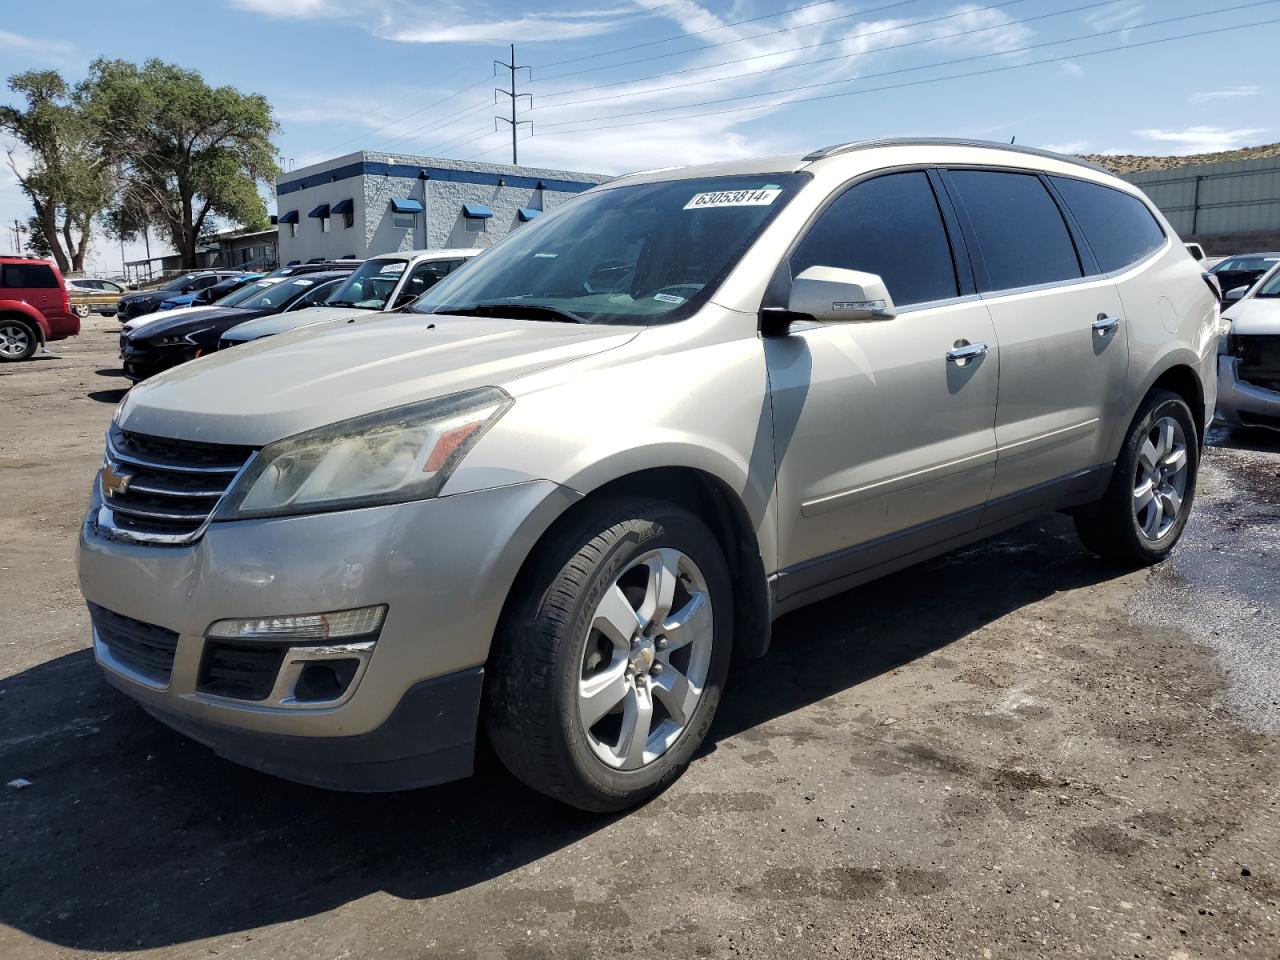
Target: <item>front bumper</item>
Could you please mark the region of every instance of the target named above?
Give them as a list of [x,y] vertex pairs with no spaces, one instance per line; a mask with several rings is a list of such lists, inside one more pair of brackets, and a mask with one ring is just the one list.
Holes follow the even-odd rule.
[[[418,502],[288,518],[212,523],[196,543],[174,547],[139,545],[108,539],[93,523],[100,501],[96,493],[80,537],[79,576],[85,600],[120,615],[176,634],[170,667],[162,677],[138,675],[117,659],[95,633],[95,654],[108,679],[164,722],[241,763],[304,782],[347,789],[380,790],[414,787],[467,775],[474,741],[483,665],[506,598],[525,557],[548,526],[578,495],[549,481],[534,481]],[[366,668],[337,705],[274,705],[213,695],[199,690],[208,627],[219,619],[321,613],[386,603],[388,610]]]
[[1218,388],[1216,412],[1216,419],[1233,427],[1259,427],[1280,430],[1280,393],[1251,384],[1238,378],[1238,358],[1228,355],[1219,355],[1218,360]]
[[139,349],[133,342],[122,336],[121,358],[124,375],[133,382],[140,382],[194,358],[197,349],[195,345],[160,348]]

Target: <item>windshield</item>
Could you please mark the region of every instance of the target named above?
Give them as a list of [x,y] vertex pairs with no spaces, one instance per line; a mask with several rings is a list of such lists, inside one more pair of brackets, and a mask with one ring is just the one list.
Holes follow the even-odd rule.
[[279,278],[266,278],[250,283],[219,299],[212,305],[220,307],[231,307],[238,306],[244,301],[259,294],[280,282]]
[[1254,297],[1263,297],[1280,298],[1280,266],[1272,269],[1270,273],[1264,279]]
[[181,276],[171,281],[160,289],[163,291],[179,291],[184,285],[199,275],[194,273]]
[[1229,258],[1214,267],[1212,272],[1237,271],[1262,271],[1270,268],[1280,261],[1280,257],[1270,256],[1242,256]]
[[[265,310],[278,309],[288,305],[314,287],[318,281],[313,277],[304,275],[290,278],[286,278],[251,291],[250,295],[233,305],[242,309],[251,310]],[[226,298],[219,302],[225,306],[225,300],[231,298]],[[250,287],[258,287],[258,284],[251,284]]]
[[492,249],[439,282],[410,308],[417,313],[481,312],[502,316],[505,306],[512,316],[629,325],[653,325],[686,319],[705,302],[763,229],[809,180],[806,175],[793,173],[677,180],[620,187],[588,193],[520,228]]
[[378,310],[383,309],[406,268],[408,260],[382,258],[367,261],[354,271],[342,286],[326,301],[326,305]]

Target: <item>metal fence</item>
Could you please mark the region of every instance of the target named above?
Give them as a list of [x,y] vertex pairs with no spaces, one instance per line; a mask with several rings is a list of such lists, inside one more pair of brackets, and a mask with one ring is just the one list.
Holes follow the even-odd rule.
[[1280,157],[1200,165],[1171,170],[1143,172],[1127,175],[1123,178],[1141,188],[1161,210],[1182,237],[1280,231]]

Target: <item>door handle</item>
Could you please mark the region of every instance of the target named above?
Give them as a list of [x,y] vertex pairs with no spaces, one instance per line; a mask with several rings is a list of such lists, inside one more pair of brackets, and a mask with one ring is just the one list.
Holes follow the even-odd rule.
[[968,361],[977,359],[987,354],[989,350],[988,344],[982,342],[972,343],[963,339],[957,341],[952,349],[948,350],[946,354],[946,360],[957,364],[961,366],[965,365]]
[[1091,325],[1093,331],[1104,335],[1112,332],[1120,325],[1121,321],[1120,317],[1109,316],[1104,313],[1100,313],[1097,318]]

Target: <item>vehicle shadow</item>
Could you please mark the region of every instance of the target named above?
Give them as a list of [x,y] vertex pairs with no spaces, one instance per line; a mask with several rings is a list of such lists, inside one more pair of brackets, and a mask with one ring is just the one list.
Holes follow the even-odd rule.
[[113,404],[117,404],[128,394],[128,388],[118,388],[120,389],[109,390],[93,391],[87,394],[88,398],[101,403]]
[[[162,947],[313,916],[380,890],[405,899],[433,898],[505,874],[606,829],[626,829],[626,818],[587,816],[522,789],[485,756],[474,779],[438,788],[394,795],[342,795],[294,785],[237,767],[158,725],[102,681],[87,649],[37,666],[0,682],[0,765],[5,779],[26,778],[30,787],[0,790],[1,856],[8,881],[0,889],[0,922],[63,947],[102,952]],[[968,548],[790,615],[776,624],[773,650],[766,658],[737,665],[700,763],[709,763],[718,743],[963,639],[979,627],[1050,594],[1106,580],[1118,572],[1088,556],[1076,545],[1066,518],[1054,518],[981,546]]]
[[1280,431],[1276,431],[1259,428],[1253,429],[1229,429],[1217,424],[1208,435],[1207,442],[1211,445],[1225,449],[1267,453],[1280,452]]

